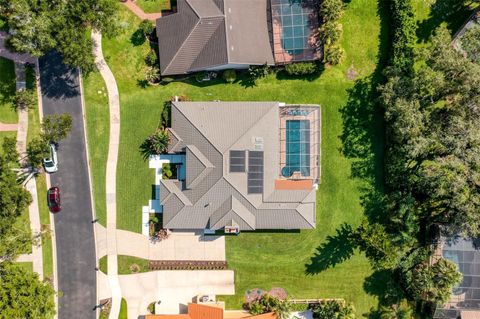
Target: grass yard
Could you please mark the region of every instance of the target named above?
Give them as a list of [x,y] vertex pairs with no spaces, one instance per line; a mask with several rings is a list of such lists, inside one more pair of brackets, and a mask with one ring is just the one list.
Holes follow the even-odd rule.
[[24,269],[26,271],[33,272],[33,263],[31,262],[16,262],[16,263],[19,267]]
[[102,77],[98,72],[94,72],[84,79],[84,95],[86,110],[87,135],[89,143],[89,156],[91,167],[92,183],[95,206],[95,214],[101,224],[106,226],[106,185],[105,187],[106,166],[108,151],[109,127],[109,117],[108,94]]
[[18,117],[16,112],[13,107],[13,101],[15,94],[16,89],[15,76],[15,69],[13,61],[0,57],[0,122],[5,123],[17,123]]
[[135,3],[146,13],[156,13],[167,10],[171,10],[171,2],[175,0],[136,0]]

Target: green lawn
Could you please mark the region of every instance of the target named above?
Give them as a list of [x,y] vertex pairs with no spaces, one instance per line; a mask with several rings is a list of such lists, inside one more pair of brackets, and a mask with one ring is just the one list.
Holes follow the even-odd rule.
[[16,88],[15,77],[15,69],[13,61],[5,59],[0,57],[0,122],[7,123],[17,123],[18,119],[17,113],[13,108],[13,99],[15,95]]
[[121,306],[119,316],[118,318],[121,319],[127,319],[127,304],[125,299],[123,297],[121,301]]
[[107,256],[103,256],[99,261],[99,268],[103,273],[108,274],[108,258]]
[[22,268],[27,271],[33,272],[33,263],[31,262],[16,262],[16,264]]
[[89,143],[89,151],[95,207],[95,214],[101,224],[106,226],[106,195],[105,187],[106,164],[108,153],[109,125],[109,114],[108,97],[105,85],[102,77],[98,72],[94,72],[84,79],[84,96],[86,108],[87,135]]
[[171,1],[173,0],[136,0],[135,3],[146,13],[157,13],[166,10],[171,10]]

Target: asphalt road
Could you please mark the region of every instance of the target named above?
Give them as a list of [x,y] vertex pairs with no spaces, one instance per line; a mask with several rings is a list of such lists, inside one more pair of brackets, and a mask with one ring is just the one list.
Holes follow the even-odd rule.
[[51,175],[51,185],[60,187],[62,211],[54,216],[56,237],[58,281],[59,289],[63,294],[59,299],[59,319],[82,319],[95,318],[96,290],[96,261],[94,235],[92,220],[91,196],[86,157],[86,150],[78,71],[67,67],[63,64],[59,55],[55,53],[50,53],[39,61],[43,111],[44,116],[56,113],[70,113],[73,119],[73,127],[69,137],[59,143],[58,156],[59,171]]

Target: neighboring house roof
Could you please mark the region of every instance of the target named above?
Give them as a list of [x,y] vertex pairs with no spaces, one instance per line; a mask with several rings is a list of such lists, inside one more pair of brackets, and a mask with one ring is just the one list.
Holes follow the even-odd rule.
[[157,33],[159,40],[160,67],[162,75],[181,74],[229,64],[261,64],[265,63],[274,64],[273,53],[270,41],[267,9],[267,0],[177,0],[178,13],[157,19]]
[[191,319],[223,319],[223,308],[215,306],[198,304],[194,303],[190,303],[189,305],[188,303],[188,314],[190,315]]
[[[172,130],[178,138],[171,142],[177,144],[180,139],[184,146],[181,151],[186,153],[186,179],[184,183],[162,180],[160,186],[160,200],[163,205],[164,227],[172,229],[220,229],[228,225],[238,225],[241,230],[268,229],[302,229],[315,227],[315,212],[316,190],[312,182],[309,189],[302,187],[298,189],[275,189],[276,181],[279,177],[280,138],[279,133],[279,102],[172,102]],[[263,179],[261,183],[262,193],[250,193],[248,187],[248,172],[229,172],[230,150],[243,150],[247,163],[249,155],[259,147],[258,140],[263,153]]]

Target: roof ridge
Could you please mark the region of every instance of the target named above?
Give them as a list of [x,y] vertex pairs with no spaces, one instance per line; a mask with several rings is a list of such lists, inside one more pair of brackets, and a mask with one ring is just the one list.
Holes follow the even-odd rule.
[[[233,200],[235,200],[241,205],[254,217],[256,223],[256,216],[252,213],[233,195],[232,195],[226,200],[230,200],[230,208],[223,214],[221,216],[216,222],[213,226],[214,228],[219,222],[219,221],[229,213],[232,212],[234,212],[236,216],[237,216],[253,229],[256,229],[256,225],[252,225],[234,209],[233,204]],[[212,213],[212,214],[209,218],[213,217],[212,216],[216,211]]]

